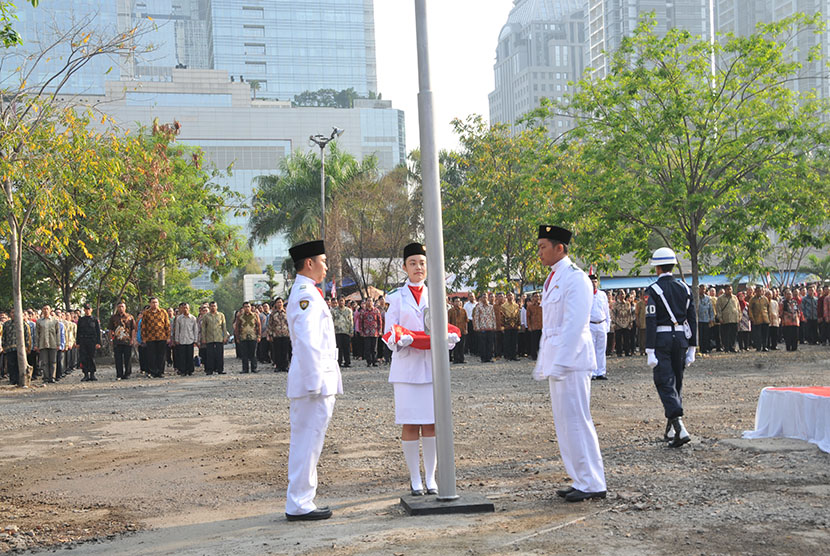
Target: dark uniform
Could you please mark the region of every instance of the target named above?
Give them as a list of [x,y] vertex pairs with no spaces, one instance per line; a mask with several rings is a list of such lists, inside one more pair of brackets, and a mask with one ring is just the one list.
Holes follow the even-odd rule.
[[94,316],[83,316],[79,318],[77,325],[77,336],[76,340],[79,346],[79,351],[80,361],[84,375],[83,380],[88,380],[93,381],[98,379],[95,376],[96,369],[94,360],[96,345],[100,345],[101,341],[101,331],[99,322]]
[[[697,327],[695,307],[690,290],[686,284],[667,275],[661,277],[647,289],[646,324],[646,349],[653,349],[658,363],[653,370],[653,379],[664,408],[666,418],[670,421],[683,415],[681,394],[684,370],[686,365],[687,347],[697,345]],[[660,289],[678,322],[673,322],[658,292]],[[692,335],[687,339],[684,326],[687,321]]]

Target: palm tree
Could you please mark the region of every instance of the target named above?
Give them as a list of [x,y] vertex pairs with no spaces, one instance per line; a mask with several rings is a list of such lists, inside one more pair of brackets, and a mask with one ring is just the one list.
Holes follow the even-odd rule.
[[[291,245],[318,238],[320,227],[320,159],[318,154],[297,152],[280,161],[280,175],[265,175],[255,178],[256,187],[253,202],[253,209],[250,219],[251,243],[263,242],[275,234],[285,234]],[[328,253],[334,265],[336,279],[340,279],[341,236],[336,222],[342,221],[342,214],[348,207],[342,202],[336,202],[340,190],[353,182],[378,179],[378,165],[376,157],[370,156],[359,161],[353,156],[337,148],[333,141],[325,158],[326,190],[326,243]]]
[[252,93],[252,97],[255,101],[257,97],[257,90],[258,92],[261,88],[261,82],[257,80],[250,80],[249,82]]
[[799,271],[817,276],[819,280],[825,280],[830,279],[830,255],[820,258],[816,255],[812,254],[807,257],[811,264],[801,267]]

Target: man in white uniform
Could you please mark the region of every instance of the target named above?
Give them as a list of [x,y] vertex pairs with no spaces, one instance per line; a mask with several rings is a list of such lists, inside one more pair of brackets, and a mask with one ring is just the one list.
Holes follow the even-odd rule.
[[541,225],[538,236],[538,254],[543,265],[551,267],[551,272],[545,282],[542,293],[543,331],[537,363],[533,373],[536,380],[548,380],[549,384],[554,422],[563,464],[573,483],[570,487],[556,491],[557,495],[570,502],[607,497],[603,464],[597,436],[590,412],[590,392],[591,376],[596,368],[596,357],[589,324],[592,302],[592,288],[587,276],[568,258],[568,247],[572,232],[556,226]]
[[597,368],[593,373],[592,380],[607,380],[606,371],[606,353],[607,335],[610,330],[611,319],[608,301],[606,293],[602,290],[598,290],[598,275],[590,274],[589,278],[593,287],[593,298],[590,316],[590,329],[595,350]]
[[317,486],[317,464],[323,447],[325,435],[333,410],[336,394],[342,393],[341,375],[337,360],[337,351],[333,320],[328,306],[316,284],[324,281],[327,270],[324,241],[312,241],[292,247],[289,251],[297,272],[296,280],[291,290],[286,311],[293,352],[287,379],[287,395],[290,400],[290,437],[286,515],[288,521],[300,521],[328,519],[333,514],[328,507],[317,507],[314,502]]

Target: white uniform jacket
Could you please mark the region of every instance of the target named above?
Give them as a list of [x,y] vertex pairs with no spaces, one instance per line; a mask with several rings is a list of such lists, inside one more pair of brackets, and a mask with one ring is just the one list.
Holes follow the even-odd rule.
[[[387,296],[388,308],[386,314],[386,319],[384,333],[388,332],[395,324],[414,332],[424,330],[424,317],[428,304],[428,288],[424,286],[420,298],[420,303],[416,303],[414,296],[408,287],[412,283],[408,280],[403,286]],[[388,381],[415,384],[424,384],[432,382],[432,366],[430,350],[420,350],[408,346],[393,352]]]
[[604,291],[598,289],[596,293],[592,295],[592,306],[590,316],[590,323],[596,331],[601,326],[607,334],[611,329],[611,320],[608,300],[607,295]]
[[290,293],[286,311],[293,352],[287,379],[287,396],[292,399],[312,395],[330,395],[343,393],[340,369],[337,362],[337,352],[333,320],[328,306],[316,287],[314,281],[302,275],[298,275]]
[[595,351],[589,326],[589,322],[593,299],[593,287],[586,274],[573,263],[569,257],[565,257],[552,267],[554,274],[547,286],[542,293],[543,323],[543,331],[534,377],[541,380],[547,377],[562,378],[568,373],[581,371],[593,372],[597,367]]

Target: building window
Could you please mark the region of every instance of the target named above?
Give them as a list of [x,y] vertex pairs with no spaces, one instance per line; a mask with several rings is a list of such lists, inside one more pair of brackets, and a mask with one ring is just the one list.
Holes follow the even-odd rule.
[[247,37],[265,37],[265,30],[264,26],[250,25],[244,25],[243,34]]
[[264,7],[260,7],[242,6],[243,16],[255,19],[264,19]]
[[259,43],[245,43],[245,55],[257,55],[264,56],[266,53],[265,44]]
[[245,61],[245,68],[246,74],[255,74],[259,75],[267,73],[266,68],[266,62],[253,62]]

